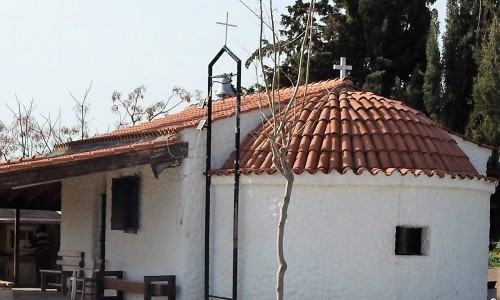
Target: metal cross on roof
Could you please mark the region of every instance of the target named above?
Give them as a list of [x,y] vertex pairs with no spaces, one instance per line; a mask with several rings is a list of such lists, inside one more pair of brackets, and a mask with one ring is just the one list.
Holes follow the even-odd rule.
[[333,68],[337,70],[340,70],[340,77],[341,79],[345,78],[347,74],[346,73],[347,70],[352,70],[352,65],[346,65],[346,57],[341,57],[340,61],[340,65],[334,64],[334,66]]
[[218,24],[226,26],[225,37],[225,46],[227,43],[227,36],[228,28],[229,26],[233,27],[237,27],[237,25],[229,24],[228,21],[228,11],[226,14],[226,21],[225,23],[221,22],[215,22]]

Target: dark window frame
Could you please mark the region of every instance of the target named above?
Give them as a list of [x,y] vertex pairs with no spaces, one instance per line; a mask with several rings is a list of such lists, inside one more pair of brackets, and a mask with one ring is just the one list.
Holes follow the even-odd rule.
[[135,175],[133,176],[129,176],[118,178],[112,178],[112,201],[111,224],[111,230],[122,230],[128,233],[137,233],[139,226],[140,190],[140,177]]

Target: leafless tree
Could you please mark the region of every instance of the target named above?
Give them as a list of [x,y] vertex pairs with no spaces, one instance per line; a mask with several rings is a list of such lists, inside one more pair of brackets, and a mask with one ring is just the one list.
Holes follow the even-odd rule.
[[7,106],[12,113],[14,118],[11,124],[10,131],[10,136],[13,141],[13,146],[20,155],[22,157],[28,157],[42,153],[47,150],[46,145],[40,133],[40,127],[36,120],[34,113],[36,106],[31,99],[29,106],[22,104],[16,95],[17,107],[15,110],[11,107]]
[[[117,91],[113,92],[111,99],[113,104],[111,111],[119,116],[119,121],[118,128],[134,125],[142,121],[150,121],[160,116],[167,115],[172,110],[182,103],[190,103],[194,97],[195,102],[201,97],[201,93],[198,89],[191,93],[180,87],[174,87],[170,96],[165,100],[158,101],[148,106],[143,106],[140,102],[144,99],[144,95],[146,91],[146,87],[143,85],[136,88],[128,94],[127,98],[123,99],[121,93]],[[171,105],[171,101],[175,99],[178,101],[175,104]]]
[[7,160],[15,150],[14,143],[10,133],[10,128],[7,126],[1,121],[0,122],[0,161],[3,160]]
[[44,122],[37,122],[34,128],[37,138],[39,138],[39,143],[43,150],[36,154],[43,154],[52,151],[54,144],[62,142],[61,137],[61,132],[58,128],[60,127],[61,119],[61,112],[57,115],[56,119],[52,119],[50,112],[48,115],[40,115]]
[[[72,141],[76,139],[84,139],[89,137],[89,117],[90,106],[87,101],[92,85],[92,81],[85,92],[81,101],[76,98],[71,92],[69,93],[75,103],[74,110],[77,123],[74,127],[61,126],[61,112],[54,118],[50,114],[36,116],[36,106],[33,100],[28,105],[22,104],[16,95],[17,107],[12,108],[7,105],[12,114],[13,120],[9,123],[0,122],[0,160],[7,160],[13,157],[27,157],[44,154],[53,150],[54,144]],[[174,87],[171,94],[166,101],[160,101],[143,107],[140,100],[144,100],[145,86],[140,86],[130,93],[127,99],[122,100],[120,93],[114,92],[112,98],[113,103],[112,111],[120,115],[119,127],[135,124],[144,120],[149,121],[167,113],[182,103],[188,103],[194,100],[199,101],[201,92],[197,90],[191,93],[180,87]],[[173,99],[178,100],[171,105]]]
[[78,101],[70,91],[70,95],[76,103],[75,108],[78,124],[72,128],[61,126],[61,112],[54,119],[50,113],[46,115],[41,114],[37,117],[35,113],[36,107],[33,100],[28,105],[22,104],[16,95],[17,107],[13,108],[7,105],[12,114],[13,118],[9,125],[0,121],[0,159],[7,160],[12,157],[27,157],[44,154],[53,150],[54,144],[70,141],[74,138],[78,138],[82,139],[88,137],[88,114],[90,107],[86,101],[92,85],[92,82],[86,90],[82,101]]
[[89,137],[89,121],[88,116],[90,109],[90,104],[87,103],[87,98],[92,86],[92,81],[88,87],[85,91],[84,96],[80,102],[70,91],[69,93],[75,103],[73,110],[74,110],[77,123],[75,126],[69,127],[64,126],[60,128],[59,133],[58,142],[62,142],[71,141],[75,139],[84,139]]
[[[260,84],[265,90],[265,100],[269,102],[271,116],[269,119],[263,110],[263,119],[272,129],[268,137],[272,152],[273,162],[278,172],[285,180],[285,190],[281,205],[277,233],[277,255],[278,265],[276,288],[276,299],[280,300],[284,299],[284,281],[287,264],[284,253],[284,240],[285,228],[294,180],[294,174],[291,166],[287,163],[286,159],[293,133],[301,130],[304,128],[296,128],[299,115],[302,109],[302,104],[297,101],[298,96],[306,95],[307,89],[310,60],[309,54],[312,47],[312,33],[313,15],[315,7],[315,0],[310,1],[306,30],[299,36],[301,40],[301,49],[299,53],[299,73],[297,81],[292,83],[294,87],[292,97],[284,104],[282,100],[279,91],[280,76],[287,76],[279,69],[280,55],[283,51],[282,46],[291,41],[281,41],[275,23],[273,4],[272,0],[267,1],[267,10],[264,3],[260,0],[259,4],[260,34],[260,46],[255,60],[258,62],[257,69],[264,83]],[[264,61],[266,58],[271,60],[273,67],[272,79],[266,78]],[[270,33],[272,42],[268,42],[264,33]]]

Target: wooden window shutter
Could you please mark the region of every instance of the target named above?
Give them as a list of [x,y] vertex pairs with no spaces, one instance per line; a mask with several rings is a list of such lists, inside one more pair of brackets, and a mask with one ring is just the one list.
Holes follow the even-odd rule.
[[112,183],[112,204],[111,227],[112,230],[123,230],[129,232],[136,232],[139,226],[139,176],[126,176],[128,177],[117,178],[113,178]]

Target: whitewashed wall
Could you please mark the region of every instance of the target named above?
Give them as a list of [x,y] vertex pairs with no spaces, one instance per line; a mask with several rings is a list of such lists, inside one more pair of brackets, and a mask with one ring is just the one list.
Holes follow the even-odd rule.
[[[126,278],[141,281],[144,275],[173,274],[177,275],[178,299],[199,299],[203,297],[204,279],[204,250],[205,178],[203,174],[205,167],[206,145],[206,130],[187,129],[182,132],[183,140],[188,142],[189,151],[188,158],[184,159],[181,166],[165,170],[156,180],[149,165],[93,175],[73,178],[63,181],[63,189],[61,249],[85,250],[87,265],[95,257],[99,255],[101,193],[107,193],[106,256],[106,270],[126,270]],[[120,231],[110,230],[111,206],[111,179],[136,174],[141,177],[140,226],[136,235]],[[234,117],[216,122],[213,127],[213,137],[212,164],[213,168],[220,168],[234,148]],[[259,112],[252,112],[241,120],[241,135],[242,139],[260,123]],[[125,299],[143,299],[140,295],[128,294]]]
[[[454,293],[460,299],[482,299],[486,278],[488,231],[488,198],[494,187],[484,182],[395,175],[310,175],[297,176],[286,239],[290,268],[287,274],[287,299],[351,299],[355,297],[377,299],[432,298],[451,299]],[[177,274],[177,300],[203,298],[205,185],[205,159],[206,131],[187,129],[182,131],[183,140],[189,142],[189,154],[180,167],[165,170],[156,180],[149,166],[145,166],[64,180],[62,193],[61,249],[85,250],[88,263],[99,253],[100,207],[102,193],[107,193],[106,270],[126,270],[126,278],[140,280],[144,275]],[[279,201],[283,193],[282,180],[279,176],[242,176],[240,211],[240,254],[239,285],[240,299],[274,299],[274,277],[276,266],[274,239]],[[231,295],[233,183],[231,177],[214,177],[212,191],[212,219],[210,287],[212,294],[227,297]],[[110,229],[112,178],[137,174],[141,175],[140,228],[136,235]],[[394,234],[396,225],[430,226],[430,245],[428,257],[395,257],[394,252]],[[213,131],[212,168],[219,169],[234,149],[234,117],[214,123]],[[259,112],[242,115],[241,134],[242,139],[260,123]],[[128,294],[125,299],[143,299],[140,295]],[[482,161],[485,155],[481,154],[477,161]]]
[[[200,208],[194,210],[189,202],[189,193],[180,193],[182,167],[169,169],[160,174],[159,179],[155,178],[149,165],[106,173],[106,187],[97,179],[103,175],[80,177],[65,181],[63,185],[63,195],[61,249],[85,250],[87,263],[99,254],[100,206],[101,193],[105,191],[108,196],[107,202],[106,247],[106,270],[124,270],[126,279],[142,280],[144,275],[177,274],[178,285],[183,287],[179,291],[179,299],[196,299],[189,296],[193,291],[198,294],[203,291],[203,255],[201,266],[196,259],[192,260],[192,255],[200,256],[200,250],[191,248],[189,239],[204,238],[197,232],[190,237],[191,223],[191,214],[200,214]],[[112,178],[117,178],[137,174],[141,177],[140,198],[140,225],[137,234],[125,233],[120,230],[112,230],[110,225],[112,200],[111,187]],[[128,294],[125,299],[143,299],[140,295]],[[201,271],[201,284],[192,278],[195,273],[197,277]],[[194,188],[188,189],[184,187],[186,191],[201,192]]]
[[[286,274],[286,299],[485,299],[486,295],[489,212],[489,196],[494,190],[494,185],[483,181],[407,175],[357,175],[349,173],[342,175],[336,173],[296,176],[285,237],[285,253],[289,268]],[[284,191],[283,180],[279,175],[242,176],[239,215],[239,299],[274,299],[276,266],[275,241],[279,204]],[[212,275],[211,294],[231,298],[233,177],[215,177],[213,190]],[[428,227],[428,248],[425,256],[395,256],[395,228],[399,225]]]
[[450,134],[451,137],[456,141],[458,145],[462,150],[468,156],[470,161],[476,169],[481,175],[486,175],[487,165],[488,160],[492,154],[492,150],[485,147],[482,147],[474,143],[467,141],[460,137],[455,135]]
[[103,192],[102,184],[103,180],[101,175],[88,175],[69,179],[62,181],[61,200],[61,239],[60,250],[73,250],[85,252],[85,266],[89,267],[94,257],[98,257],[100,246],[100,218],[101,195]]

